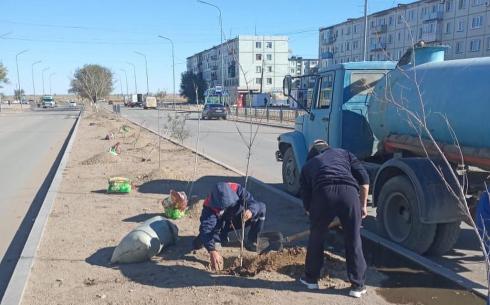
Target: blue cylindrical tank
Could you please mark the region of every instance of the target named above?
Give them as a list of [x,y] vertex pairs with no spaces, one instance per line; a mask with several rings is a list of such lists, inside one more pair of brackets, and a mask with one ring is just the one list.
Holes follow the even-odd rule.
[[417,136],[419,124],[407,114],[407,110],[412,112],[421,119],[426,119],[428,128],[437,141],[450,144],[455,143],[445,118],[454,131],[461,147],[490,148],[490,57],[455,60],[444,61],[441,47],[427,47],[416,49],[415,64],[411,63],[393,70],[377,83],[370,100],[368,110],[368,117],[371,128],[377,139],[381,141],[389,135],[406,135]]

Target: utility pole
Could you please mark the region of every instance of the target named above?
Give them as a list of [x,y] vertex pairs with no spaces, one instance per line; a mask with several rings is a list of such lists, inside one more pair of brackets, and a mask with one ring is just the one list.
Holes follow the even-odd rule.
[[173,79],[173,106],[175,110],[175,99],[176,93],[175,74],[175,60],[174,45],[173,40],[167,37],[160,35],[158,37],[169,41],[171,43],[172,53],[172,61]]
[[21,89],[20,76],[19,72],[18,59],[19,55],[20,55],[28,51],[27,49],[24,50],[16,54],[16,68],[17,72],[18,88],[19,100],[21,108],[22,110],[22,98]]
[[32,63],[31,68],[32,78],[33,94],[33,98],[35,103],[37,103],[36,94],[35,86],[34,71],[34,66],[42,62],[43,61],[39,60],[37,61]]
[[134,79],[135,94],[137,94],[138,93],[137,84],[136,72],[136,68],[134,64],[130,62],[127,62],[128,65],[131,65],[133,69]]
[[367,15],[368,7],[368,0],[365,0],[364,3],[364,42],[363,57],[363,61],[367,61],[367,50],[368,32],[368,13]]
[[[207,5],[211,6],[217,9],[219,13],[220,33],[220,39],[221,43],[220,44],[220,48],[223,48],[223,35],[222,18],[222,14],[221,9],[217,6],[211,3],[205,1],[199,0],[197,2]],[[220,51],[221,63],[221,82],[222,92],[224,92],[224,79],[225,75],[224,62],[224,55],[221,49]],[[223,94],[221,94],[220,97],[220,102],[223,103],[222,99]]]
[[126,95],[129,96],[128,85],[128,80],[127,73],[125,69],[119,69],[124,72],[125,76],[126,84]]
[[56,73],[55,74],[54,72],[50,74],[49,77],[49,81],[50,95],[53,95],[52,90],[52,78]]
[[134,53],[139,55],[143,57],[144,57],[145,61],[145,69],[146,75],[147,91],[147,97],[149,94],[149,84],[148,69],[147,56],[144,54],[140,52],[136,51],[134,51]]
[[43,69],[42,72],[42,81],[43,93],[43,97],[45,94],[45,86],[44,75],[45,71],[49,70],[50,68],[51,67],[47,67]]

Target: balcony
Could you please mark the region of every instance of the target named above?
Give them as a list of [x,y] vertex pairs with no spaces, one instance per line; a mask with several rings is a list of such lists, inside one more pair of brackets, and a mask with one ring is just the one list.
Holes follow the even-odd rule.
[[387,32],[387,28],[388,28],[386,24],[380,24],[382,25],[378,25],[373,28],[372,27],[372,32],[377,34],[381,33],[385,33]]
[[386,50],[387,46],[387,43],[385,42],[379,42],[375,44],[371,44],[370,47],[370,51],[381,51]]
[[431,33],[423,33],[422,36],[422,40],[427,43],[441,42],[442,40],[442,31],[438,30]]
[[442,20],[443,18],[443,12],[441,11],[437,11],[439,12],[432,12],[426,15],[422,18],[423,20],[423,22],[428,22],[436,20]]

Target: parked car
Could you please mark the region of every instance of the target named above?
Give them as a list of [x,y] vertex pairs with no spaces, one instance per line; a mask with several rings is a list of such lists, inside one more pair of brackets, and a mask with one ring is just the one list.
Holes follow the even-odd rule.
[[225,107],[221,104],[206,104],[203,109],[202,114],[202,119],[222,118],[226,120],[227,118],[227,112]]
[[77,105],[75,101],[69,101],[69,106],[72,107],[76,107]]

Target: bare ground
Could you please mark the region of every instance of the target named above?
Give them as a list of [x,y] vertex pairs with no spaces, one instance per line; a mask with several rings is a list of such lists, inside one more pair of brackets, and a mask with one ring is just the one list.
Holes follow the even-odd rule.
[[[219,275],[208,271],[208,256],[204,250],[191,251],[191,241],[197,232],[202,201],[210,187],[218,181],[240,181],[236,174],[199,157],[198,173],[193,188],[194,202],[187,217],[177,221],[180,238],[177,244],[164,250],[160,255],[145,263],[111,266],[109,262],[113,250],[123,236],[139,223],[162,212],[158,201],[168,194],[171,188],[188,192],[193,178],[195,155],[167,141],[161,141],[161,169],[158,169],[158,141],[156,136],[108,113],[86,113],[82,120],[45,233],[39,249],[22,303],[27,304],[254,304],[389,304],[374,292],[384,277],[373,269],[368,271],[370,290],[364,299],[356,300],[346,296],[348,286],[343,258],[326,252],[326,269],[320,283],[322,290],[315,292],[306,291],[295,281],[302,272],[305,253],[304,248],[293,248],[263,256],[247,252],[243,269],[237,266],[238,248],[234,247],[222,249],[227,269]],[[287,205],[273,195],[262,192],[255,195],[268,204],[268,228],[291,234],[307,228],[300,207]],[[127,195],[110,195],[106,193],[107,179],[112,176],[125,176],[132,179],[138,189]],[[121,142],[122,154],[116,157],[110,155],[107,150],[117,142]],[[102,140],[110,132],[117,136],[112,140]]]

